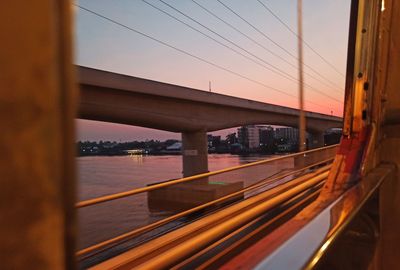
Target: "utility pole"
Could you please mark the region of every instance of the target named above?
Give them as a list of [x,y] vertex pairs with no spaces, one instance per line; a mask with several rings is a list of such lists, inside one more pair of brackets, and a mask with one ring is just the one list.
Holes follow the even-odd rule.
[[306,122],[304,110],[304,94],[303,79],[304,81],[303,74],[303,53],[302,30],[302,0],[298,0],[298,11],[297,9],[298,15],[298,54],[299,76],[299,112],[300,110],[299,118],[299,151],[306,151],[306,141],[305,134]]

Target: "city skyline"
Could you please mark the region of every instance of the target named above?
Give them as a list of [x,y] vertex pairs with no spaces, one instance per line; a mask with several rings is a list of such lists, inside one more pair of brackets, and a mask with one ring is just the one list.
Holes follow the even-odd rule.
[[[80,65],[191,87],[207,91],[210,81],[213,92],[297,108],[297,100],[237,77],[164,47],[140,36],[95,17],[91,14],[76,8],[76,42],[77,54],[74,61]],[[95,1],[83,0],[78,4],[145,32],[171,44],[222,65],[291,94],[296,95],[298,90],[297,84],[266,70],[222,47],[182,24],[174,20],[142,1],[118,1],[111,4],[107,1]],[[349,7],[348,1],[308,1],[304,2],[304,39],[338,68],[341,73],[345,73]],[[251,42],[208,14],[193,2],[169,1],[173,6],[243,47],[256,54],[296,78],[297,70],[269,54],[263,49]],[[296,54],[296,37],[292,34],[270,14],[265,11],[256,0],[244,4],[239,1],[222,1],[280,44],[284,45],[291,53]],[[147,138],[151,139],[164,138],[180,138],[179,134],[122,125],[77,120],[78,131],[77,139],[91,138],[116,139]],[[215,1],[202,1],[196,1],[256,40],[295,65],[297,62]],[[342,115],[342,106],[338,102],[329,99],[306,87],[306,109],[329,114]],[[305,47],[305,63],[316,69],[336,85],[344,86],[344,78],[322,61],[309,49]],[[261,1],[272,9],[292,29],[296,30],[296,6],[294,1]],[[343,100],[343,94],[333,90],[305,74],[306,82],[338,100]],[[196,28],[202,28],[159,1],[147,1],[151,4],[170,13]],[[321,107],[311,104],[307,101],[324,105]],[[315,74],[306,68],[307,73]]]

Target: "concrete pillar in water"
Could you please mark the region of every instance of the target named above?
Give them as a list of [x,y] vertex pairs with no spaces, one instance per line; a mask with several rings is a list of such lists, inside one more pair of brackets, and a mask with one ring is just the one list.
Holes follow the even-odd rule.
[[[237,191],[243,189],[243,182],[240,181],[236,182],[222,181],[214,182],[206,176],[204,178],[163,188],[149,192],[148,199],[148,206],[151,211],[175,211],[179,212],[219,198]],[[183,173],[184,177],[191,176],[208,172],[208,152],[206,131],[198,131],[194,132],[188,132],[182,133],[183,159]],[[243,195],[239,195],[231,200],[243,199]]]
[[182,133],[182,149],[183,171],[183,176],[185,177],[194,175],[208,172],[208,157],[207,136],[206,131],[198,131],[194,132],[186,132]]

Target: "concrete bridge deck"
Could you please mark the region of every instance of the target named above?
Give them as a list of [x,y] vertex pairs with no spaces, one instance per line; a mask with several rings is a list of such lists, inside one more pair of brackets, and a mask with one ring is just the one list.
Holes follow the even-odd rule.
[[[225,95],[149,80],[116,73],[78,66],[79,83],[81,92],[81,97],[79,109],[80,118],[141,126],[175,132],[214,131],[243,125],[256,124],[267,124],[297,127],[299,111],[296,109]],[[307,129],[311,132],[319,132],[334,127],[341,127],[342,118],[313,112],[306,112],[307,122]]]
[[[208,172],[207,151],[207,132],[251,124],[264,124],[297,127],[299,119],[299,110],[282,106],[213,93],[176,85],[169,84],[81,66],[77,66],[80,90],[79,118],[133,125],[169,131],[182,133],[183,155],[183,168],[184,176],[188,176]],[[320,147],[324,145],[323,132],[330,128],[342,126],[342,118],[318,113],[306,112],[307,124],[307,130],[312,136],[312,147]]]

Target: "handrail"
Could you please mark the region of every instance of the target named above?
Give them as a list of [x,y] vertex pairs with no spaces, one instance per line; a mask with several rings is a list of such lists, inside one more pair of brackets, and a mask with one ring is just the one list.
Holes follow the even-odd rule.
[[[121,241],[128,240],[135,236],[149,231],[159,227],[173,221],[208,207],[228,200],[236,196],[240,195],[244,193],[261,187],[270,184],[275,181],[282,179],[286,177],[297,173],[318,165],[326,163],[334,159],[330,158],[310,165],[294,171],[289,172],[285,174],[276,176],[268,181],[260,182],[256,183],[238,191],[217,199],[184,211],[174,215],[150,224],[133,230],[115,237],[96,244],[83,249],[76,252],[76,256],[82,256],[95,251],[101,249],[105,247],[109,248],[113,247],[117,243],[121,243]],[[327,164],[326,171],[332,166]]]
[[275,196],[268,200],[261,202],[247,210],[234,216],[233,217],[222,222],[209,229],[198,234],[164,251],[139,265],[135,266],[135,269],[140,269],[144,268],[149,269],[166,269],[170,267],[181,259],[190,256],[204,248],[211,243],[214,242],[228,234],[235,229],[238,228],[276,206],[291,198],[305,190],[321,182],[327,178],[329,172],[324,172],[304,182],[299,184],[295,187]]
[[[310,190],[303,191],[305,192],[299,194],[287,201],[282,204],[282,206],[291,206],[289,207],[256,228],[230,245],[225,249],[215,254],[200,265],[199,264],[199,269],[210,269],[206,267],[211,265],[218,260],[236,248],[262,231],[267,228],[272,224],[292,212],[301,205],[305,205],[305,203],[313,198],[315,199],[320,192],[325,182],[321,182],[315,186],[315,190],[305,197],[303,197]],[[260,222],[264,218],[261,216],[255,219],[222,238],[190,257],[176,265],[170,268],[174,270],[180,269],[191,261],[199,257],[213,249],[246,229]],[[291,204],[303,196],[302,200],[292,205]]]
[[[390,164],[381,164],[342,194],[328,201],[321,202],[313,207],[316,211],[309,211],[303,214],[296,219],[284,224],[285,227],[275,231],[261,239],[250,248],[233,258],[225,265],[220,269],[231,269],[232,265],[239,269],[255,268],[260,269],[273,269],[277,264],[283,269],[305,269],[309,270],[314,269],[322,257],[328,253],[331,247],[342,234],[345,229],[361,210],[366,203],[385,181],[389,180],[393,172],[395,172],[395,166]],[[248,260],[245,259],[256,253],[259,254]],[[308,239],[307,245],[304,245],[304,239]],[[299,253],[299,246],[303,247]],[[290,260],[286,259],[290,256]]]
[[[312,270],[321,258],[327,251],[327,250],[339,237],[351,221],[353,221],[362,208],[383,183],[387,179],[394,170],[394,166],[387,164],[376,168],[359,183],[344,194],[332,204],[332,208],[341,208],[337,206],[342,203],[346,205],[345,201],[353,204],[353,206],[346,211],[341,211],[342,217],[337,220],[335,224],[329,224],[331,225],[329,232],[328,232],[318,248],[317,248],[304,266],[304,270]],[[328,207],[325,211],[328,211]]]
[[131,190],[103,196],[95,198],[82,201],[75,204],[75,208],[80,208],[89,206],[109,201],[126,197],[150,191],[181,183],[187,182],[203,178],[220,174],[227,172],[258,165],[280,160],[287,158],[299,156],[316,152],[323,150],[334,148],[339,145],[337,144],[329,146],[314,149],[287,155],[259,161],[254,162],[242,165],[235,166],[211,172],[196,175],[182,178],[149,186],[135,189]]

